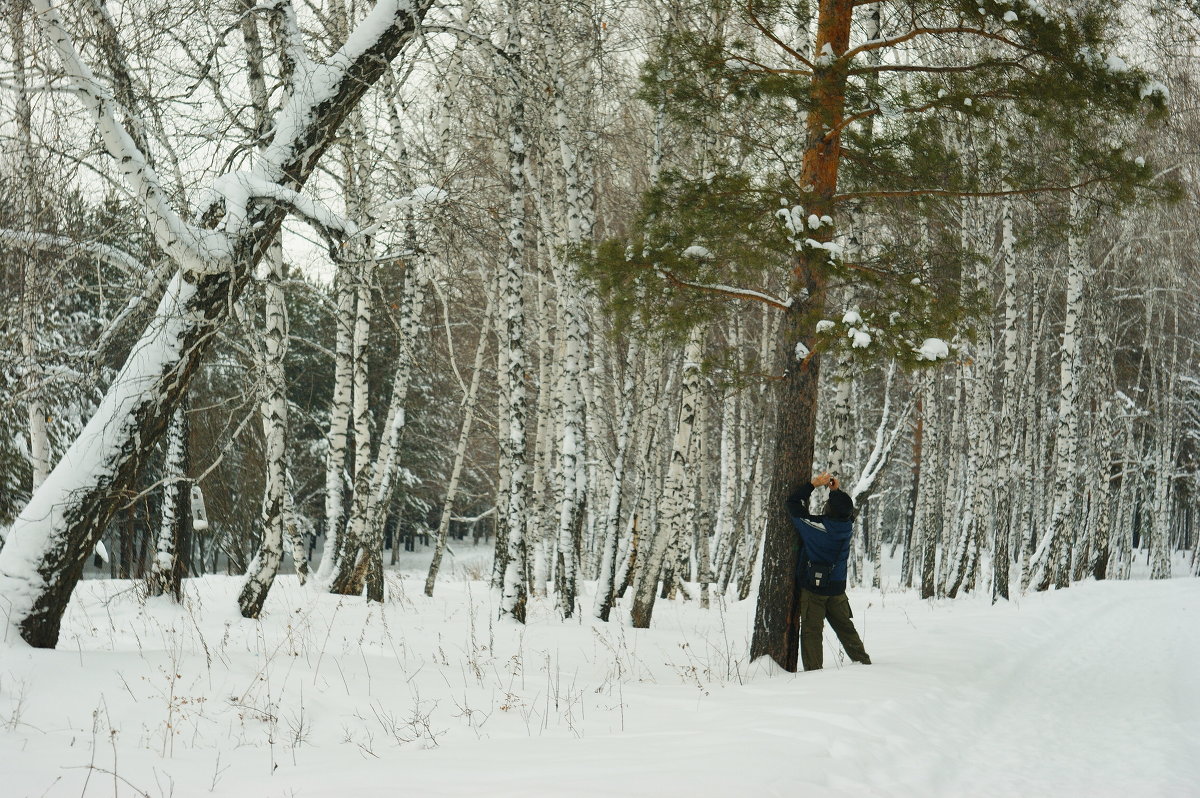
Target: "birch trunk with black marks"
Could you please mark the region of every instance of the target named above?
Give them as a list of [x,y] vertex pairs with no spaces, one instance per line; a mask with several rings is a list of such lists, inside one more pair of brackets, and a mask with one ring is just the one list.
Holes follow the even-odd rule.
[[1039,590],[1047,590],[1053,582],[1056,589],[1069,586],[1072,548],[1068,525],[1077,489],[1077,457],[1079,420],[1078,401],[1082,354],[1079,336],[1079,326],[1083,310],[1085,274],[1087,267],[1086,251],[1076,226],[1079,220],[1079,198],[1073,193],[1070,200],[1068,243],[1068,270],[1066,282],[1066,303],[1060,360],[1058,415],[1055,436],[1054,496],[1049,530],[1032,556],[1031,570],[1023,578],[1025,588],[1032,584]]
[[691,332],[684,354],[682,388],[679,411],[660,506],[660,513],[644,555],[639,562],[640,571],[631,611],[631,617],[634,628],[648,628],[651,621],[659,579],[667,552],[671,549],[675,538],[682,535],[687,501],[688,463],[691,440],[696,419],[697,404],[700,399],[700,368],[703,338],[701,328],[697,327]]
[[640,358],[639,345],[634,341],[629,344],[625,360],[624,376],[620,396],[621,411],[607,505],[603,520],[604,532],[593,616],[608,622],[615,595],[615,584],[621,513],[627,454],[629,450],[635,397],[635,372]]
[[167,448],[164,465],[160,522],[154,558],[149,579],[149,593],[155,596],[170,594],[178,601],[182,599],[182,578],[185,574],[184,559],[188,555],[184,549],[190,542],[187,532],[191,528],[190,507],[190,483],[186,480],[188,427],[185,406],[181,404],[174,413],[167,432]]
[[526,158],[523,82],[520,76],[522,46],[519,4],[509,0],[505,49],[506,70],[510,78],[509,119],[507,154],[509,203],[506,258],[501,285],[501,313],[505,361],[502,385],[502,400],[507,429],[501,444],[501,452],[508,478],[505,514],[506,530],[504,567],[500,611],[500,615],[524,624],[526,616],[527,589],[525,535],[528,507],[527,494],[528,462],[526,437],[527,395],[526,329],[524,303],[526,192],[525,162]]
[[270,248],[267,257],[269,270],[263,284],[265,303],[265,323],[260,365],[262,385],[261,409],[264,439],[265,480],[262,507],[262,541],[247,570],[245,582],[238,599],[241,614],[247,618],[258,618],[281,563],[287,523],[287,463],[288,407],[284,366],[288,342],[288,327],[284,291],[282,285],[284,272],[281,248],[277,240]]
[[1003,325],[1001,335],[1000,407],[997,422],[995,477],[995,505],[993,527],[993,553],[992,600],[1009,599],[1014,504],[1013,456],[1017,447],[1015,415],[1016,407],[1013,396],[1017,389],[1018,322],[1016,244],[1013,228],[1012,200],[1004,198],[1000,211],[1000,242],[997,256],[1003,275]]

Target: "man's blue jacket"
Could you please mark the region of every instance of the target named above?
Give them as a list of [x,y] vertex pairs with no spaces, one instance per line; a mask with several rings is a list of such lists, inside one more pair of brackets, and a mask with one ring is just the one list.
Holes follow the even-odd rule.
[[[845,593],[847,574],[847,565],[853,528],[853,519],[834,519],[824,515],[814,515],[809,512],[808,503],[815,486],[807,482],[786,500],[787,511],[802,540],[798,571],[804,588],[819,595],[833,596]],[[814,573],[824,572],[824,577],[818,585],[814,578]]]

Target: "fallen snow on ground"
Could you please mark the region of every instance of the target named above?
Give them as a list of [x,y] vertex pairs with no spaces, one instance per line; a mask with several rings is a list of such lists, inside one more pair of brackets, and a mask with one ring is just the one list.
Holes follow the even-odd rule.
[[75,594],[58,651],[0,646],[0,794],[7,796],[650,796],[1174,796],[1200,796],[1200,579],[1088,583],[992,606],[986,597],[924,602],[908,591],[851,591],[855,619],[876,664],[868,667],[844,662],[827,633],[826,671],[794,675],[746,662],[754,602],[725,601],[704,612],[693,602],[658,602],[650,631],[578,617],[562,621],[545,598],[533,600],[527,627],[496,621],[496,597],[483,583],[449,575],[431,600],[422,594],[423,574],[415,567],[391,575],[386,605],[314,593],[283,576],[271,592],[261,622],[243,621],[236,612],[237,578],[211,577],[187,582],[187,603],[140,599],[131,582],[85,580]]

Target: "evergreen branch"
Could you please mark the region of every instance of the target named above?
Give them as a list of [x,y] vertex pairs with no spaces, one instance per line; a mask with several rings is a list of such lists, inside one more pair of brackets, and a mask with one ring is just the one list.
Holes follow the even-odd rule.
[[[876,107],[852,114],[828,131],[824,138],[829,140],[838,135],[849,126],[855,123],[883,113],[883,109]],[[936,100],[919,106],[915,106],[898,109],[894,109],[894,113],[901,114],[912,114],[921,113],[943,107],[947,107],[946,103]],[[1007,92],[999,91],[977,93],[955,98],[956,100],[967,99],[982,99],[1005,100],[1013,99],[1013,95]]]
[[742,55],[733,55],[725,61],[733,60],[754,67],[756,70],[742,70],[742,72],[749,74],[761,73],[785,75],[812,76],[812,71],[805,69],[795,69],[772,67]]
[[678,277],[669,270],[659,266],[653,266],[654,270],[675,286],[691,288],[707,292],[744,300],[757,301],[782,310],[789,310],[793,302],[783,300],[768,294],[750,289],[743,289],[730,286],[701,283],[688,280]]
[[849,70],[848,75],[857,75],[878,74],[882,72],[911,72],[934,73],[947,73],[970,72],[991,67],[1014,67],[1032,74],[1032,70],[1017,61],[1001,60],[990,60],[971,64],[951,66],[913,65],[880,65],[858,68]]
[[992,33],[983,29],[963,26],[935,28],[920,27],[915,28],[904,34],[890,39],[865,42],[849,50],[843,54],[842,59],[849,60],[861,54],[880,49],[897,46],[920,36],[936,36],[952,34],[962,34],[976,36],[998,41],[1015,49],[1030,52],[1030,49],[1007,37],[997,33]]
[[1065,192],[1074,191],[1099,182],[1104,182],[1106,178],[1101,175],[1075,184],[1060,186],[1041,186],[1024,189],[1015,189],[992,191],[967,191],[948,189],[916,189],[889,191],[867,191],[838,194],[832,198],[836,202],[872,198],[905,198],[931,196],[941,196],[958,198],[971,197],[986,198],[993,197],[1026,196],[1052,192]]
[[760,21],[753,9],[753,0],[748,0],[746,4],[746,12],[752,24],[769,39],[791,56],[799,62],[810,69],[815,71],[816,68],[813,63],[796,50],[784,42],[771,30]]
[[[844,130],[855,123],[882,114],[882,108],[876,107],[848,116],[826,133],[824,137],[827,141],[839,135]],[[926,105],[902,109],[899,113],[919,113],[930,110],[939,106],[937,102],[926,103]]]

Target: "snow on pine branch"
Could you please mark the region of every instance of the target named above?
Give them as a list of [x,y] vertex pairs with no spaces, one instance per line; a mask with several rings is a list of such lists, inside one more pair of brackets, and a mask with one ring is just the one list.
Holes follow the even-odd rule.
[[80,101],[96,119],[98,131],[107,151],[115,160],[122,175],[133,189],[149,221],[158,244],[184,268],[198,272],[220,271],[224,269],[229,257],[230,249],[224,236],[189,224],[172,208],[157,176],[125,127],[116,117],[117,102],[110,91],[98,81],[92,71],[83,61],[70,34],[66,31],[56,6],[49,0],[35,0],[34,4],[43,29],[50,40]]
[[670,271],[657,265],[654,270],[668,281],[678,286],[692,288],[703,291],[720,294],[740,299],[758,301],[782,309],[787,309],[792,305],[793,299],[785,300],[775,296],[759,291],[720,284],[711,284],[688,280],[679,277]]

